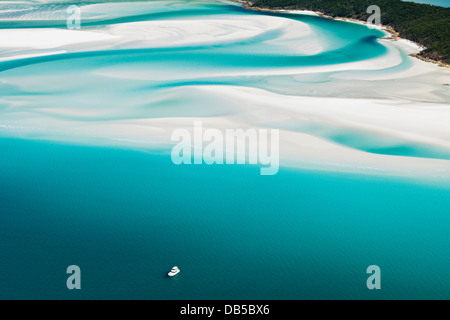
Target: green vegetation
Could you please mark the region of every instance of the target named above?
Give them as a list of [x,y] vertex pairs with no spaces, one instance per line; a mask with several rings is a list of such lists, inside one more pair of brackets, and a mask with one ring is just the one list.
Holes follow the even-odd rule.
[[371,14],[366,13],[367,8],[371,5],[376,5],[380,7],[381,11],[381,23],[395,29],[399,34],[399,36],[413,41],[428,47],[419,54],[423,57],[450,64],[450,8],[446,8],[397,0],[256,0],[249,3],[250,7],[254,7],[276,9],[298,9],[318,11],[333,17],[341,17],[357,19],[366,21]]

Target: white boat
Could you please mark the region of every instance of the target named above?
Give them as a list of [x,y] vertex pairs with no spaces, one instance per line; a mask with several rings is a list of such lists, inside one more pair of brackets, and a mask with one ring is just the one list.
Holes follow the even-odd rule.
[[180,269],[176,266],[174,266],[168,274],[169,277],[172,277],[176,275],[180,272]]

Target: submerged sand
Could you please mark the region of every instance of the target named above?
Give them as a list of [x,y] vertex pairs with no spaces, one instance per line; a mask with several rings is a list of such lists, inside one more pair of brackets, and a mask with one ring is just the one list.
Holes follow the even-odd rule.
[[[218,76],[241,76],[270,75],[289,76],[306,79],[325,74],[329,74],[330,82],[305,84],[296,94],[287,94],[279,90],[223,85],[187,85],[178,91],[178,95],[188,92],[207,100],[219,97],[229,111],[211,115],[199,106],[195,116],[177,116],[175,108],[173,116],[142,119],[125,119],[110,121],[69,121],[66,117],[87,117],[104,111],[69,108],[40,108],[41,113],[17,122],[0,119],[0,132],[5,135],[11,134],[26,137],[33,135],[43,139],[85,141],[107,145],[124,145],[135,148],[171,148],[170,134],[177,128],[192,129],[195,120],[202,120],[205,128],[209,127],[224,130],[231,128],[280,128],[280,147],[281,165],[300,168],[363,173],[450,178],[450,161],[434,159],[370,153],[361,148],[350,147],[334,141],[327,132],[348,130],[357,134],[381,137],[387,141],[392,140],[423,145],[450,151],[450,87],[450,69],[406,56],[420,51],[420,46],[406,40],[379,39],[389,50],[382,57],[361,61],[323,66],[221,72]],[[310,40],[309,45],[298,48],[300,54],[316,54],[326,50],[326,43],[321,43],[307,24],[270,16],[252,16],[251,18],[221,17],[215,19],[136,22],[113,25],[96,30],[25,29],[0,30],[0,62],[35,56],[120,48],[149,47],[171,47],[215,43],[219,44],[238,39],[247,39],[272,29],[284,28],[283,41],[288,41],[293,34]],[[146,80],[147,74],[106,68],[96,73],[104,77],[134,80]],[[27,86],[18,77],[2,77],[2,84]],[[321,134],[304,128],[320,128]],[[406,58],[410,65],[402,68]],[[292,124],[301,124],[300,128]]]

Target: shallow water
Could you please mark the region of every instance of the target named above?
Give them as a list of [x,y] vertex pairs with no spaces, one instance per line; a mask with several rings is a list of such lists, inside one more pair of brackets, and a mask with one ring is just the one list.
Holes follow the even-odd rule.
[[[80,143],[89,143],[108,134],[110,140],[144,140],[145,137],[119,136],[117,128],[104,128],[114,121],[135,121],[168,117],[196,117],[244,116],[241,104],[216,96],[212,97],[196,89],[208,86],[233,86],[255,88],[285,95],[318,96],[339,96],[342,89],[354,88],[352,95],[365,94],[374,85],[369,81],[350,81],[345,77],[358,78],[392,75],[411,68],[411,60],[400,51],[401,63],[374,70],[352,70],[344,65],[383,57],[393,51],[376,40],[384,35],[381,31],[354,24],[304,15],[263,13],[245,10],[233,2],[169,1],[121,3],[104,1],[82,6],[82,31],[100,31],[106,28],[114,28],[113,34],[125,36],[120,42],[91,45],[71,45],[50,47],[34,42],[41,49],[12,48],[8,46],[0,50],[9,60],[0,62],[1,80],[0,116],[5,135],[62,140],[76,140]],[[35,34],[50,27],[65,27],[67,15],[65,10],[70,3],[48,2],[17,5],[7,4],[0,7],[1,26],[6,31],[10,28],[30,28]],[[408,140],[399,140],[396,145],[407,146],[408,152],[402,152],[402,147],[357,148],[376,153],[448,159],[449,150],[423,146]],[[209,32],[215,32],[216,37],[194,40],[182,25],[159,28],[147,23],[163,23],[201,23],[200,28],[210,28]],[[342,143],[335,136],[349,136],[346,128],[330,127],[320,123],[321,131],[333,130],[333,136],[319,136],[335,143]],[[301,75],[295,75],[296,70],[322,66],[344,66],[342,71],[327,72],[307,71]],[[390,98],[392,93],[386,92],[384,97],[374,91],[374,98]],[[131,40],[135,33],[146,35],[143,39]],[[155,33],[165,39],[162,43],[155,40]],[[371,134],[367,132],[359,132],[358,139]],[[37,57],[22,57],[30,53],[42,55]],[[314,130],[299,130],[314,135]],[[28,44],[33,36],[26,34]],[[241,35],[243,27],[249,32]],[[357,146],[343,142],[343,146]],[[277,123],[281,128],[289,125]],[[394,80],[392,86],[398,85]]]
[[[308,16],[251,12],[231,2],[207,1],[169,1],[130,3],[91,1],[99,6],[84,10],[82,31],[112,28],[127,33],[129,24],[143,21],[204,23],[217,37],[195,41],[180,26],[166,36],[172,41],[158,42],[153,38],[160,30],[148,26],[141,29],[151,40],[127,38],[125,42],[37,49],[0,46],[1,57],[37,53],[45,56],[0,61],[0,145],[2,152],[0,163],[0,298],[241,299],[394,299],[449,298],[450,216],[450,183],[406,178],[282,168],[276,176],[260,176],[258,166],[176,166],[171,161],[168,148],[136,144],[134,138],[158,145],[150,136],[127,132],[121,125],[130,124],[133,128],[150,126],[144,120],[167,122],[172,119],[228,117],[253,121],[257,114],[242,108],[242,101],[196,89],[211,86],[254,88],[289,96],[302,95],[337,96],[348,84],[343,75],[390,75],[412,67],[406,53],[400,52],[400,63],[376,70],[296,73],[291,70],[300,68],[341,65],[381,58],[393,51],[376,40],[384,34],[359,25]],[[379,154],[429,158],[450,159],[448,150],[372,133],[294,119],[273,120],[265,126],[307,133],[350,148]],[[32,28],[38,32],[48,27],[65,27],[67,2],[49,1],[45,3],[0,4],[0,28]],[[66,289],[67,265],[79,265],[82,271],[82,291],[70,291]],[[382,270],[382,291],[366,289],[367,266],[375,264]],[[175,279],[168,279],[166,273],[176,264],[183,272]],[[245,29],[249,32],[238,38],[230,36]],[[63,48],[66,52],[49,55]],[[126,141],[117,145],[112,140]]]

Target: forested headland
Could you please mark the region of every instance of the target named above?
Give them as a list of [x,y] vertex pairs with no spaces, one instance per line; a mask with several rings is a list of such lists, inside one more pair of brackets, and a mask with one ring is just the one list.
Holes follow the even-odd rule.
[[450,65],[450,8],[445,8],[441,7],[398,0],[255,0],[247,2],[247,6],[251,8],[283,9],[296,10],[310,10],[320,12],[328,16],[354,19],[366,21],[372,13],[367,13],[367,8],[372,5],[377,5],[381,10],[381,24],[392,27],[400,37],[411,40],[426,47],[419,55],[419,56]]

